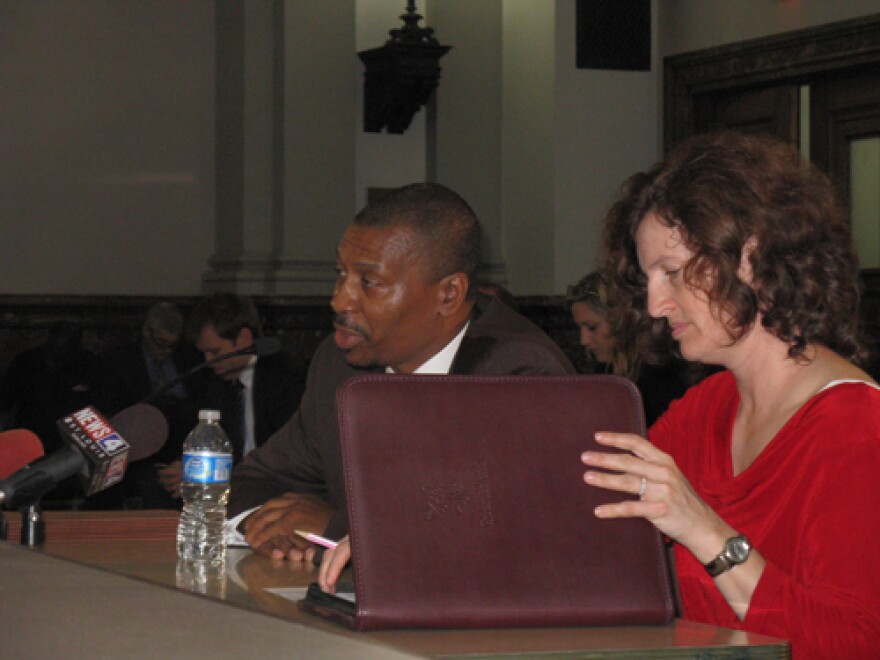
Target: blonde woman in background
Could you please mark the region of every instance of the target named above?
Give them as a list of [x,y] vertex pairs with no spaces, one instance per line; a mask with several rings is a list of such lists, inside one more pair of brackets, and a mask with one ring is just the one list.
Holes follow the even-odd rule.
[[638,386],[644,403],[647,426],[651,425],[668,407],[673,400],[680,398],[689,387],[697,382],[704,373],[701,365],[690,364],[676,357],[669,342],[649,353],[650,363],[642,356],[648,350],[640,345],[639,332],[629,320],[615,317],[609,295],[609,288],[605,275],[598,271],[592,271],[567,290],[566,302],[573,319],[579,330],[579,341],[593,362],[593,373],[610,373],[628,378]]

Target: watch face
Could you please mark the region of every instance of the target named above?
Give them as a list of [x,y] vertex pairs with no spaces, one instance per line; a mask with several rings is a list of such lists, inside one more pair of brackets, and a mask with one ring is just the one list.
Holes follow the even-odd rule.
[[744,537],[736,537],[729,542],[727,549],[727,554],[735,565],[745,562],[748,558],[751,549],[750,544]]

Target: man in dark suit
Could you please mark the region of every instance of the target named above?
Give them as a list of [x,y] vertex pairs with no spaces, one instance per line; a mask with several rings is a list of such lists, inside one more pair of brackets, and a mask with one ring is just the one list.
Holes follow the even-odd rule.
[[[200,408],[211,408],[221,411],[221,423],[233,445],[234,463],[238,462],[253,449],[260,446],[288,420],[298,408],[305,384],[306,366],[284,351],[259,357],[251,354],[237,355],[213,363],[210,368],[214,373],[195,396]],[[256,339],[263,336],[258,312],[250,298],[230,293],[216,293],[201,299],[189,316],[186,332],[206,361],[252,347]],[[160,472],[160,481],[169,492],[178,495],[182,474],[178,459]]]
[[437,184],[415,184],[391,192],[366,207],[355,218],[338,247],[338,275],[332,302],[335,333],[321,344],[312,361],[300,411],[262,447],[251,454],[234,470],[229,508],[249,544],[263,555],[301,559],[311,556],[310,545],[292,532],[296,529],[338,538],[347,531],[344,490],[335,398],[338,387],[354,374],[370,371],[403,373],[512,374],[569,374],[575,371],[560,349],[532,323],[495,298],[478,293],[475,283],[481,248],[479,223],[470,207],[454,192]]
[[[108,350],[104,356],[107,371],[101,396],[102,412],[111,415],[140,401],[196,364],[198,360],[198,354],[180,341],[183,333],[183,317],[178,307],[170,302],[157,302],[147,310],[138,340]],[[169,390],[165,396],[179,400],[188,398],[186,385],[181,383]]]

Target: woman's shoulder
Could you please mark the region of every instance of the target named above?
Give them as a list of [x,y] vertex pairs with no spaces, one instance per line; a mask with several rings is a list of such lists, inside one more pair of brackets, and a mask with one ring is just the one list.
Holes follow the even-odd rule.
[[861,380],[840,380],[829,383],[799,410],[786,426],[787,436],[796,439],[801,448],[809,447],[814,459],[826,466],[834,466],[838,471],[844,467],[862,463],[880,467],[880,390],[874,382]]
[[880,420],[880,386],[870,380],[844,378],[831,380],[821,388],[812,398],[806,407],[847,411],[857,411],[867,416]]
[[831,438],[846,437],[848,444],[857,443],[861,439],[880,448],[880,389],[874,381],[857,379],[839,379],[829,382],[807,402],[802,407],[795,416],[797,422],[793,427],[800,433],[816,434]]
[[681,398],[671,403],[666,413],[662,414],[652,429],[655,433],[665,433],[682,426],[693,429],[700,424],[707,424],[713,426],[719,423],[724,424],[730,412],[736,408],[739,398],[734,378],[728,370],[721,370],[710,375],[688,389]]
[[865,372],[840,356],[826,349],[820,349],[816,361],[818,369],[816,376],[818,383],[814,394],[804,407],[808,409],[817,407],[821,409],[830,408],[848,410],[855,410],[880,418],[880,408],[877,404],[880,399],[880,386]]

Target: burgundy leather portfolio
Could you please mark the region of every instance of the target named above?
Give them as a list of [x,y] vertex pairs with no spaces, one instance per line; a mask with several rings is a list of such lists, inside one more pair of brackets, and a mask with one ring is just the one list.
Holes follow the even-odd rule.
[[593,446],[596,431],[645,432],[642,405],[637,389],[627,380],[612,376],[406,376],[372,375],[350,379],[337,394],[353,559],[354,603],[323,595],[314,587],[302,604],[305,610],[335,618],[358,630],[409,628],[543,627],[667,623],[674,617],[673,593],[662,536],[644,519],[599,520],[592,512],[597,504],[629,497],[585,485],[580,453]]

